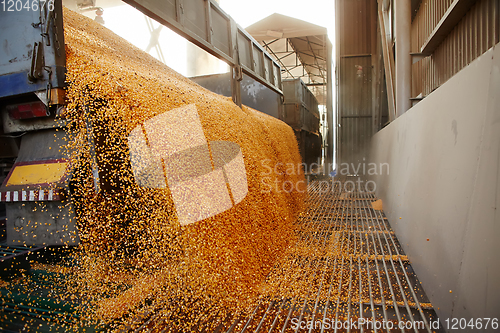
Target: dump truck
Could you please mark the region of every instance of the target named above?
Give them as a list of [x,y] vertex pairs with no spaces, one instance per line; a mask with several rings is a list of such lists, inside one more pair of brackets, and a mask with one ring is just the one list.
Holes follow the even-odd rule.
[[[45,246],[76,245],[79,241],[73,209],[69,200],[72,175],[65,147],[65,58],[62,1],[35,1],[6,3],[0,12],[0,29],[2,33],[2,47],[0,51],[0,144],[2,148],[0,152],[0,216],[5,244],[12,246]],[[239,59],[238,65],[232,67],[232,73],[239,73],[240,77],[232,80],[231,89],[234,101],[241,104],[241,92],[234,88],[246,73],[247,79],[263,83],[262,87],[273,93],[277,102],[272,115],[283,120],[295,129],[303,160],[315,163],[321,154],[321,142],[318,131],[319,117],[317,103],[314,97],[300,80],[281,83],[279,67],[265,51],[238,26],[237,31],[240,53],[250,46],[253,50],[253,64],[245,65],[245,58],[228,49],[227,53]],[[107,185],[103,183],[105,170],[94,160],[92,164],[92,174],[96,192]],[[215,4],[210,2],[211,15],[230,20]],[[213,43],[217,43],[218,31],[214,31]],[[93,145],[98,138],[89,138],[89,145]],[[231,33],[235,32],[234,23],[230,21]],[[223,45],[217,45],[216,52],[224,49]],[[281,89],[286,93],[285,99],[281,97]],[[185,21],[184,26],[194,31]],[[196,12],[199,8],[195,6],[192,11]]]
[[[278,120],[245,107],[239,108],[230,100],[209,92],[157,62],[149,66],[153,60],[141,50],[136,49],[96,23],[64,9],[61,1],[43,1],[37,6],[0,11],[2,38],[0,82],[2,185],[0,189],[5,239],[1,247],[0,273],[8,282],[0,289],[3,313],[15,314],[9,323],[16,324],[25,320],[14,316],[75,318],[74,309],[81,301],[80,297],[73,298],[71,309],[61,307],[61,299],[53,298],[54,290],[64,290],[64,281],[72,281],[66,273],[50,271],[43,263],[55,261],[74,267],[82,256],[76,247],[85,236],[79,213],[88,208],[86,223],[97,225],[96,237],[85,243],[108,249],[101,257],[108,263],[115,263],[113,254],[124,258],[126,267],[140,267],[130,262],[139,262],[149,271],[151,257],[164,266],[178,253],[165,248],[171,241],[169,232],[183,227],[182,234],[199,238],[199,244],[207,250],[190,253],[191,262],[198,260],[200,275],[206,274],[216,291],[218,284],[230,285],[227,280],[239,283],[237,279],[222,278],[237,272],[243,276],[258,274],[261,280],[292,237],[285,237],[294,230],[289,227],[299,211],[304,198],[284,191],[260,193],[261,158],[275,158],[278,166],[290,162],[299,166],[300,161],[293,130]],[[119,201],[105,194],[117,185],[108,183],[110,166],[102,163],[102,146],[116,143],[109,140],[103,143],[113,127],[92,115],[127,93],[127,89],[134,90],[135,96],[150,101],[161,95],[162,104],[142,109],[132,117],[135,123],[121,133],[121,160],[115,171],[142,169],[128,178],[135,186],[119,186],[118,196],[133,188],[142,187],[127,200]],[[126,64],[115,72],[125,83],[113,88],[114,93],[99,93],[94,80],[81,75],[75,83],[75,62],[86,63],[84,56],[111,42],[121,52],[101,54],[108,62],[96,57],[94,64],[82,66],[95,74],[102,67],[106,82],[112,81],[108,73],[113,70],[114,56]],[[203,257],[212,253],[228,254],[225,246],[210,247],[209,234],[196,232],[196,227],[213,217],[238,221],[229,235],[226,229],[229,223],[220,223],[209,228],[215,232],[210,238],[239,244],[234,255],[247,254],[254,261],[233,260],[236,270],[225,264],[215,275],[210,270],[210,258]],[[192,136],[177,146],[191,150],[170,151],[172,170],[154,168],[158,163],[145,166],[138,156],[150,148],[143,144],[145,140],[160,147],[165,141],[182,139],[182,126],[196,132],[184,130]],[[71,114],[83,117],[83,145],[91,158],[84,161],[89,170],[81,172],[70,157],[68,130],[74,120]],[[102,200],[94,211],[75,200],[75,189],[80,187],[81,174],[86,174],[85,185],[92,184],[92,194]],[[175,162],[186,160],[194,154],[205,159],[204,167],[177,173]],[[279,170],[267,177],[299,185],[300,173],[288,178]],[[139,88],[133,85],[156,70],[157,91],[152,78],[147,88]],[[196,194],[214,209],[190,210]],[[77,89],[90,104],[75,105],[68,102]],[[148,175],[164,175],[165,179],[149,186]],[[133,277],[124,285],[118,281],[115,287],[134,290]],[[147,255],[152,240],[160,240],[156,246],[162,250]],[[164,126],[161,134],[150,128],[155,122]],[[13,279],[19,267],[27,279]],[[216,127],[203,128],[211,119],[218,119]],[[111,204],[114,215],[98,209],[109,207],[101,203]],[[268,234],[279,231],[281,235],[272,242]],[[244,230],[251,227],[255,229],[250,240]],[[64,261],[65,247],[71,247],[68,261]],[[197,176],[207,180],[201,189]],[[258,51],[255,42],[240,33]],[[136,71],[132,60],[141,58]],[[133,108],[124,97],[122,106]],[[211,200],[214,193],[225,200]],[[242,279],[244,284],[259,280],[253,279]],[[239,206],[225,215],[219,214]],[[233,287],[234,291],[249,289]],[[91,41],[101,41],[93,47]],[[168,122],[177,116],[178,122]],[[233,136],[222,138],[231,131]],[[272,82],[280,82],[273,75]],[[266,60],[266,66],[275,64]],[[169,77],[177,83],[167,82]],[[137,293],[145,298],[147,293]]]
[[[0,31],[2,31],[2,47],[0,53],[0,112],[1,116],[0,137],[0,179],[2,184],[0,190],[1,214],[5,243],[12,246],[35,245],[47,246],[52,245],[78,245],[78,237],[72,214],[71,206],[67,201],[70,175],[64,149],[65,71],[65,55],[61,1],[34,1],[23,3],[22,9],[19,3],[7,3],[0,12]],[[39,204],[43,204],[44,209],[35,209]]]

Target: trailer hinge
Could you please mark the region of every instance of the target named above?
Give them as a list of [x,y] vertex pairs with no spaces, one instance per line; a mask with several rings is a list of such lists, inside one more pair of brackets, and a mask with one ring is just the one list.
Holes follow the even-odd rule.
[[33,47],[32,60],[30,71],[28,74],[28,79],[33,82],[34,82],[39,79],[42,79],[43,77],[44,62],[43,43],[39,42],[35,42]]
[[[47,5],[48,1],[47,0],[41,9],[43,9],[43,13],[41,13],[41,20],[43,28],[42,29],[42,34],[41,32],[42,37],[46,39],[46,46],[50,46],[51,45],[50,38],[50,28],[52,21],[54,17],[53,7]],[[42,15],[45,14],[45,16]]]
[[61,51],[60,44],[58,36],[59,31],[56,23],[58,18],[57,15],[57,13],[54,13],[52,22],[53,26],[54,44],[57,55],[59,58],[61,55]]

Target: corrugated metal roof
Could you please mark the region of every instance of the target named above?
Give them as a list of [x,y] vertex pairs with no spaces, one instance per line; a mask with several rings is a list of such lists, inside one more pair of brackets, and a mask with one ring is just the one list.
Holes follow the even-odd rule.
[[252,25],[245,29],[254,38],[261,43],[268,52],[272,54],[282,67],[282,79],[288,79],[301,78],[313,93],[320,104],[326,104],[327,62],[327,29],[323,27],[298,19],[275,13]]
[[268,41],[276,39],[277,35],[273,35],[273,32],[284,34],[278,38],[290,38],[315,35],[327,35],[327,29],[323,27],[298,19],[276,13],[271,15],[251,25],[245,29],[249,33],[258,41]]

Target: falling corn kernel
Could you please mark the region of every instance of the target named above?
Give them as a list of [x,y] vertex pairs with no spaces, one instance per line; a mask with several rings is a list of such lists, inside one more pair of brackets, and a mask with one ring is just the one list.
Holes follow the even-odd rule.
[[[229,99],[210,92],[183,77],[98,24],[66,9],[64,13],[67,71],[67,94],[68,144],[66,148],[74,169],[74,177],[81,186],[75,189],[74,204],[81,242],[81,269],[74,273],[74,290],[86,290],[83,318],[100,322],[109,323],[137,310],[146,302],[153,302],[155,307],[162,308],[173,298],[187,304],[195,298],[206,307],[216,306],[218,312],[237,312],[255,302],[266,276],[295,240],[294,221],[302,209],[304,200],[304,188],[293,187],[290,191],[284,191],[282,184],[305,184],[302,170],[292,174],[268,173],[262,161],[274,166],[289,163],[298,166],[301,162],[294,133],[289,126],[274,118],[249,108],[239,108]],[[132,169],[128,138],[134,129],[145,129],[152,120],[165,114],[171,119],[187,107],[196,110],[202,130],[201,135],[208,143],[224,141],[235,143],[241,150],[248,189],[245,197],[229,209],[199,221],[183,226],[178,215],[183,208],[177,203],[192,204],[191,195],[174,202],[174,195],[196,194],[201,188],[193,187],[187,192],[178,192],[169,179],[161,185],[157,177],[149,187],[140,186]],[[199,167],[201,155],[185,155],[182,164],[164,158],[162,163],[187,172]],[[178,133],[175,139],[185,137],[187,147],[195,139],[191,130]],[[92,174],[93,167],[99,169],[100,182],[97,191]],[[232,199],[237,193],[235,183],[228,184]],[[152,147],[151,138],[157,138],[150,132],[144,147]],[[206,167],[213,168],[217,165],[212,150],[209,156],[213,161]],[[210,206],[196,206],[198,211],[208,211]]]

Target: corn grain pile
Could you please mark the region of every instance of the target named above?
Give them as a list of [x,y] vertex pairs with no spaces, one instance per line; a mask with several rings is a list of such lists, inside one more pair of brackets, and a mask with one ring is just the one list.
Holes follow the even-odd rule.
[[[237,107],[231,100],[207,91],[178,74],[93,21],[65,9],[64,16],[67,64],[68,134],[73,174],[73,196],[81,243],[80,263],[70,284],[70,292],[83,296],[84,318],[99,322],[120,324],[132,317],[131,311],[144,311],[145,304],[152,309],[171,309],[170,326],[186,332],[208,315],[222,318],[248,308],[262,290],[262,283],[273,266],[295,242],[293,222],[303,207],[303,194],[297,191],[284,191],[264,186],[261,175],[266,174],[272,184],[303,184],[304,174],[285,172],[285,163],[300,164],[300,157],[292,129],[280,121],[252,109]],[[179,223],[170,188],[146,188],[138,185],[132,172],[127,139],[132,130],[164,112],[181,109],[185,106],[195,106],[207,142],[227,141],[239,144],[243,157],[248,187],[246,197],[231,208],[209,218],[184,226]],[[92,169],[99,168],[100,191],[96,192]],[[270,175],[263,162],[276,168]]]

